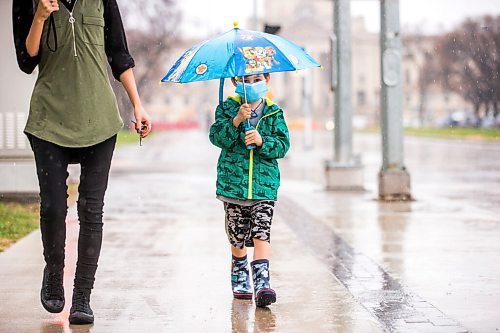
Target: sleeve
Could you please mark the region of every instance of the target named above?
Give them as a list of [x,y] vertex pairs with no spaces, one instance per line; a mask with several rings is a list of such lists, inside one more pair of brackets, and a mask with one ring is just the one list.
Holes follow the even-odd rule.
[[263,143],[261,147],[257,149],[258,154],[264,158],[271,159],[276,159],[283,158],[286,154],[290,146],[289,133],[283,114],[283,112],[277,112],[276,118],[271,135],[262,136]]
[[105,41],[105,50],[114,78],[119,81],[120,75],[129,68],[135,67],[135,62],[129,52],[124,29],[119,9],[116,0],[104,0],[105,5],[104,10],[105,29],[104,33]]
[[215,121],[210,128],[209,138],[212,144],[220,148],[227,149],[233,147],[236,143],[240,136],[240,128],[234,127],[233,122],[233,118],[225,110],[223,106],[219,105],[216,110]]
[[12,14],[13,30],[13,34],[16,53],[17,61],[20,69],[27,74],[31,74],[40,61],[41,55],[41,47],[37,56],[31,57],[28,53],[26,47],[26,40],[30,30],[34,17],[34,13],[33,2],[30,0],[13,0]]

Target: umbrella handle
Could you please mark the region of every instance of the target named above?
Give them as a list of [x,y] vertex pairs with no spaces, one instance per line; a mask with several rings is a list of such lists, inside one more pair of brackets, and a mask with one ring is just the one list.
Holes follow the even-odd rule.
[[[250,123],[249,119],[247,119],[247,122],[245,128],[245,132],[251,130],[255,129]],[[244,79],[243,77],[243,82],[244,99],[244,103],[247,104],[246,89]],[[251,145],[247,145],[246,147],[248,150],[255,149],[256,147],[256,145],[252,144]]]
[[[245,77],[242,77],[242,81],[244,96],[244,103],[247,104],[246,89],[244,78]],[[249,119],[247,119],[247,124],[246,128],[253,127],[250,124]]]
[[[256,129],[250,124],[249,120],[247,120],[247,123],[245,127],[245,132]],[[252,144],[248,145],[246,145],[246,147],[248,150],[255,149],[256,147],[256,145]]]
[[226,79],[222,78],[220,79],[219,90],[219,105],[222,105],[223,101],[223,96],[224,80]]
[[244,78],[245,77],[242,77],[242,81],[244,96],[244,103],[247,104],[246,89]]

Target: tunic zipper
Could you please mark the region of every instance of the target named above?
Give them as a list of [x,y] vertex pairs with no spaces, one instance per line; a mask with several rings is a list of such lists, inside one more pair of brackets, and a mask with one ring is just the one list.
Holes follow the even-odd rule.
[[76,41],[75,36],[75,32],[74,27],[75,19],[73,16],[73,12],[76,6],[76,4],[78,1],[79,0],[75,0],[75,2],[72,10],[70,11],[65,7],[69,14],[70,15],[69,22],[71,24],[73,40],[74,56],[77,57]]

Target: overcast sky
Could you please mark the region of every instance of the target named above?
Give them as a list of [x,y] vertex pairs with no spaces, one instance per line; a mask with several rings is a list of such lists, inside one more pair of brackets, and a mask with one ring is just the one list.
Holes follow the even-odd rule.
[[[478,16],[489,14],[500,15],[500,0],[400,0],[400,10],[401,16],[400,20],[401,26],[409,26],[413,27],[417,26],[421,28],[426,32],[431,33],[439,32],[449,30],[460,23],[465,17]],[[378,32],[380,23],[379,16],[379,5],[378,1],[352,1],[352,14],[364,16],[369,30]]]
[[[401,26],[418,27],[429,34],[449,30],[455,26],[468,16],[477,16],[487,14],[500,15],[500,0],[400,0],[401,20]],[[209,35],[231,29],[233,21],[245,22],[246,18],[250,16],[253,11],[253,0],[213,0],[209,1],[189,0],[179,0],[179,5],[183,12],[183,32],[189,35],[196,35],[195,30],[205,32]],[[351,9],[352,15],[365,17],[367,26],[370,31],[379,31],[379,1],[371,0],[364,1],[352,1]],[[258,11],[262,10],[262,0],[257,0],[259,4]]]

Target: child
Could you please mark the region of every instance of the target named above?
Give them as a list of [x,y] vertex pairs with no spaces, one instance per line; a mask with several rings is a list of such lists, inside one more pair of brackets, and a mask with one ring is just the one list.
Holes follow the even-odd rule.
[[217,198],[223,201],[225,212],[225,225],[232,252],[231,280],[234,299],[251,299],[253,294],[251,289],[246,247],[254,247],[254,255],[251,264],[256,306],[265,307],[276,301],[276,292],[270,288],[269,277],[270,231],[273,212],[280,180],[277,159],[284,157],[289,148],[289,135],[282,109],[265,97],[270,79],[269,73],[245,76],[245,90],[240,79],[232,79],[237,95],[230,97],[216,109],[215,123],[210,127],[210,142],[222,149],[217,166]]

